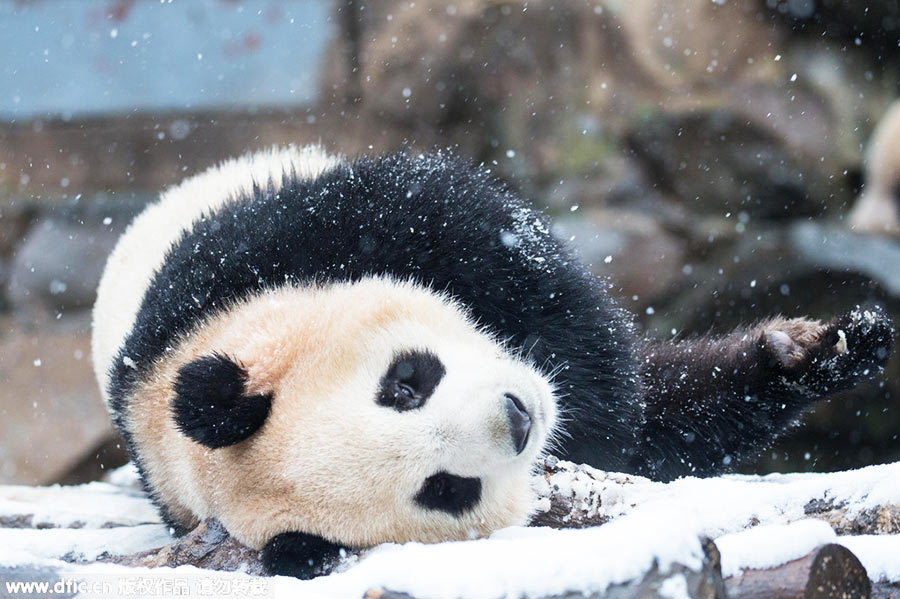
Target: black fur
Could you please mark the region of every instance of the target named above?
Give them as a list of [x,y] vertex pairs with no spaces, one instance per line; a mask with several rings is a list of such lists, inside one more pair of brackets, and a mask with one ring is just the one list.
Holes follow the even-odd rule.
[[[608,470],[633,472],[663,479],[725,470],[742,458],[755,455],[796,421],[796,416],[822,395],[866,377],[865,370],[843,360],[830,361],[826,371],[816,359],[802,363],[795,372],[782,372],[756,338],[745,343],[739,336],[679,345],[648,344],[635,339],[629,315],[615,308],[602,285],[549,233],[548,222],[482,171],[454,159],[399,154],[379,159],[364,158],[335,168],[313,181],[300,181],[287,174],[281,192],[257,187],[253,197],[230,203],[200,222],[174,246],[145,295],[134,326],[112,367],[110,393],[120,428],[124,429],[128,394],[164,350],[203,319],[234,301],[278,284],[334,280],[356,280],[367,275],[389,274],[448,292],[470,308],[477,320],[529,355],[542,370],[554,372],[567,421],[565,439],[559,451],[566,458]],[[857,347],[876,370],[887,358],[874,359],[872,348],[890,349],[892,332],[881,314],[880,326],[861,333]]]
[[302,579],[310,579],[330,572],[345,552],[344,548],[318,536],[299,532],[286,532],[273,537],[262,550],[261,557],[264,566],[268,574],[290,576]]
[[272,399],[271,394],[245,395],[247,373],[243,368],[228,358],[220,355],[212,355],[196,359],[180,368],[174,386],[176,396],[172,403],[173,416],[180,431],[198,443],[213,449],[232,445],[247,439],[263,425],[270,411]]
[[415,499],[416,503],[427,509],[442,511],[455,516],[460,516],[473,508],[481,500],[482,480],[478,478],[463,477],[444,472],[440,472],[427,478]]
[[398,411],[405,411],[422,407],[434,391],[446,372],[442,363],[433,353],[417,351],[403,354],[395,358],[390,368],[380,382],[380,388],[377,403],[386,407],[390,407]]
[[[871,319],[865,319],[863,310],[837,317],[814,335],[806,344],[798,343],[794,348],[796,353],[788,362],[767,337],[767,332],[788,328],[777,324],[765,324],[752,329],[740,330],[720,339],[703,338],[679,343],[647,342],[641,350],[643,368],[642,373],[648,405],[644,444],[646,459],[658,461],[649,470],[664,480],[681,472],[671,464],[681,464],[680,470],[699,476],[711,475],[727,470],[742,459],[755,456],[767,447],[817,399],[848,388],[877,371],[890,353],[893,332],[884,314],[877,308],[870,308]],[[839,330],[844,332],[847,350],[838,354]]]

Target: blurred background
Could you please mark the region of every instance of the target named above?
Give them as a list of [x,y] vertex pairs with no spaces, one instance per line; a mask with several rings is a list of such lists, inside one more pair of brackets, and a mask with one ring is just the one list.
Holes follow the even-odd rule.
[[[556,233],[571,243],[649,335],[672,338],[723,330],[776,313],[824,318],[866,302],[880,302],[900,324],[900,110],[889,112],[900,91],[900,3],[896,0],[506,0],[293,0],[0,0],[0,483],[81,482],[126,461],[99,397],[90,364],[90,310],[105,257],[131,218],[162,189],[226,157],[277,144],[318,142],[344,155],[448,147],[488,167],[556,219]],[[884,378],[817,407],[797,431],[743,472],[835,470],[900,459],[900,353],[896,351]]]

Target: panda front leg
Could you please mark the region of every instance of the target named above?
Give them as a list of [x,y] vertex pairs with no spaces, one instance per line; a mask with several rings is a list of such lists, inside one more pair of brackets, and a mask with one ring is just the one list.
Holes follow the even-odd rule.
[[347,553],[347,549],[341,546],[316,535],[299,532],[286,532],[273,537],[262,550],[261,558],[267,574],[289,576],[305,580],[328,574]]
[[740,461],[756,457],[792,426],[813,403],[877,374],[887,360],[894,339],[892,325],[881,309],[855,309],[824,324],[814,320],[776,318],[720,338],[700,338],[676,343],[646,342],[639,350],[645,414],[634,470],[651,478],[667,480],[685,475],[708,476],[729,470]]

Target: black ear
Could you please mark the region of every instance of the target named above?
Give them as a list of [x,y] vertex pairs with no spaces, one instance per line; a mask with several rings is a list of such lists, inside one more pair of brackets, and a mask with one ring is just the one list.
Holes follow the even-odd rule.
[[245,395],[247,373],[241,366],[225,356],[216,354],[195,359],[179,369],[174,386],[176,395],[172,406],[173,416],[180,431],[193,440],[209,448],[219,448],[235,444],[248,438],[262,426],[270,411],[272,398],[271,394]]
[[298,532],[286,532],[278,535],[271,539],[262,550],[261,558],[268,574],[290,576],[302,579],[309,579],[330,573],[339,560],[346,551],[339,546],[319,536]]

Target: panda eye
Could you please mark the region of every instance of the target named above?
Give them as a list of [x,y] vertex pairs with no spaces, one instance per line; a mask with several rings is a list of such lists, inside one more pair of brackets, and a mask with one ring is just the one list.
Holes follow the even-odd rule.
[[445,368],[438,358],[430,352],[423,352],[415,351],[402,353],[395,358],[388,370],[381,380],[379,393],[377,399],[378,404],[402,412],[422,407],[433,393],[445,373]]
[[398,383],[397,386],[398,392],[408,398],[415,398],[415,393],[412,388],[408,385],[403,383]]

